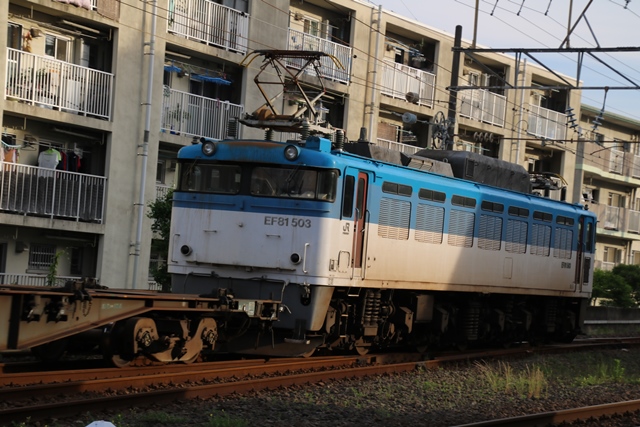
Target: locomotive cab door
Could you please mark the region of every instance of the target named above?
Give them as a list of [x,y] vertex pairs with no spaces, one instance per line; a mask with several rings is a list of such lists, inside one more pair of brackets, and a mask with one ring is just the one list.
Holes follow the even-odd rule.
[[575,273],[576,291],[582,291],[586,288],[591,288],[592,284],[592,274],[594,258],[595,238],[595,229],[596,225],[593,217],[581,216],[579,220],[578,235],[578,249]]
[[366,237],[368,212],[367,209],[367,198],[369,177],[366,172],[349,169],[347,171],[342,215],[344,220],[352,220],[353,234],[353,238],[351,254],[351,263],[352,277],[360,276],[364,278],[363,260],[365,256],[366,248],[365,241]]

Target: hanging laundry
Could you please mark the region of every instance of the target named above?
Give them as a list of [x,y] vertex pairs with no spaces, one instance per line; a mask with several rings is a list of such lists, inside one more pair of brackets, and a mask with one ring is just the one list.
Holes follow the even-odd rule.
[[7,135],[2,135],[2,143],[0,147],[0,161],[7,163],[17,163],[18,159],[18,152],[11,137]]
[[38,157],[38,163],[39,167],[49,169],[56,169],[57,165],[61,162],[62,157],[59,151],[53,148],[49,148],[49,149],[41,152]]

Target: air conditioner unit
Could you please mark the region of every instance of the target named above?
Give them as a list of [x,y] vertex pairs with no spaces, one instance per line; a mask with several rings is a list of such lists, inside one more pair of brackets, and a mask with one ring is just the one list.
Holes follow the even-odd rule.
[[302,13],[298,12],[297,11],[294,15],[294,20],[298,21],[302,21],[304,19],[304,15]]

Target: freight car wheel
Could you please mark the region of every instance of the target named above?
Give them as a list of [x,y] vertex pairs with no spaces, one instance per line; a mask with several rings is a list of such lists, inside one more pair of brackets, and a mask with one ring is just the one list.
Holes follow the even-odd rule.
[[130,359],[124,358],[119,355],[112,355],[110,360],[113,365],[118,368],[123,368],[127,367],[132,363],[132,359]]
[[363,356],[368,354],[371,348],[371,343],[365,341],[362,337],[355,342],[355,349],[358,354],[358,355]]

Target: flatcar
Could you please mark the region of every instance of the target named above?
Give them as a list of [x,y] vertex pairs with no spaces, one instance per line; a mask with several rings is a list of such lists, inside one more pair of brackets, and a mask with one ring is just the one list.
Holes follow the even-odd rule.
[[401,346],[424,351],[438,346],[507,345],[523,341],[570,341],[580,332],[592,287],[596,216],[581,206],[531,193],[528,173],[520,166],[463,152],[423,150],[410,157],[363,142],[345,144],[314,135],[303,141],[221,140],[201,139],[201,143],[182,148],[178,154],[179,178],[174,194],[168,266],[174,291],[192,294],[215,294],[221,288],[241,299],[281,301],[279,320],[252,341],[230,350],[279,355],[308,355],[318,350],[366,352]]

